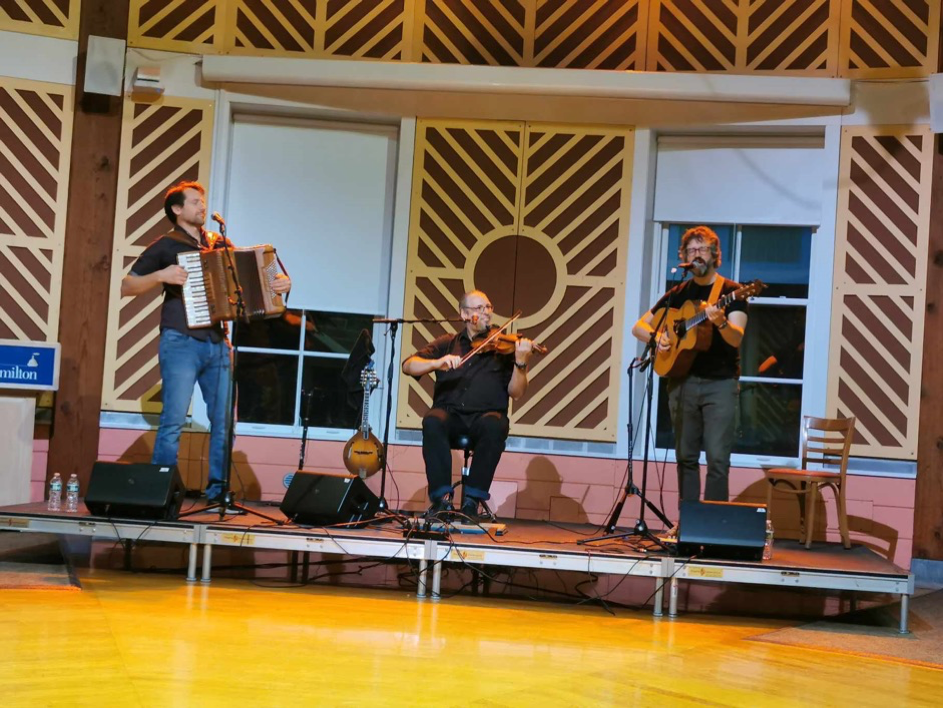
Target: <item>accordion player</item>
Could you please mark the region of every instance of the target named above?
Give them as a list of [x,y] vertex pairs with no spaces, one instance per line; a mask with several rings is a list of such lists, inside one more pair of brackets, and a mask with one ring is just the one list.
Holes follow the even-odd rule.
[[226,250],[230,253],[242,291],[246,320],[252,321],[280,316],[286,309],[282,296],[272,289],[272,283],[278,274],[280,265],[274,248],[270,245],[258,245],[250,247],[207,250],[181,253],[177,256],[178,264],[188,272],[188,278],[182,287],[184,308],[188,327],[195,329],[209,327],[218,322],[232,320],[238,318],[235,281],[230,270]]

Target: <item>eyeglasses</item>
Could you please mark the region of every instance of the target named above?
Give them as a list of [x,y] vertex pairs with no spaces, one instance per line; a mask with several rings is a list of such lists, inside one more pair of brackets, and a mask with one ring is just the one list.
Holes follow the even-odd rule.
[[697,255],[706,255],[710,254],[712,250],[710,246],[704,246],[700,247],[688,247],[685,251],[686,254],[690,256]]
[[487,312],[492,312],[494,307],[490,304],[484,304],[475,307],[465,306],[463,309],[470,312],[475,312],[479,314],[483,314]]

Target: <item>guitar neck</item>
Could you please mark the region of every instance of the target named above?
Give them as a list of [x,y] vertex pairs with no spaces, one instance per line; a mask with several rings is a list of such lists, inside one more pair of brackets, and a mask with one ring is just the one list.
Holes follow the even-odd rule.
[[[684,322],[686,330],[692,329],[707,320],[706,310],[702,310]],[[741,291],[732,292],[721,298],[715,303],[715,307],[722,309],[735,300],[737,295]]]
[[369,438],[370,430],[368,421],[369,411],[370,388],[365,385],[364,390],[363,408],[361,426],[361,432],[364,439]]

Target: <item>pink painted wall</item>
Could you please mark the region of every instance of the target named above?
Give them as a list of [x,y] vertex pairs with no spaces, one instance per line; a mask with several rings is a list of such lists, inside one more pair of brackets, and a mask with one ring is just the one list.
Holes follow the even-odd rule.
[[[502,458],[492,489],[493,507],[500,517],[598,524],[604,523],[624,484],[626,461],[507,452]],[[853,476],[848,487],[848,510],[853,542],[865,544],[906,569],[911,560],[915,480]],[[236,475],[232,488],[244,498],[278,501],[284,494],[283,478],[297,468],[299,440],[242,436],[237,439],[234,455]],[[416,512],[427,507],[425,474],[420,447],[392,445],[386,495],[392,507]],[[132,430],[102,429],[98,451],[102,460],[149,461],[155,433]],[[204,485],[208,435],[185,434],[181,442],[179,467],[189,489],[199,489]],[[672,520],[677,521],[678,487],[674,464],[649,466],[649,496]],[[731,500],[765,504],[766,490],[761,470],[735,467],[731,472]],[[346,472],[342,460],[343,443],[312,441],[307,448],[305,468],[314,471]],[[782,493],[774,496],[773,520],[778,538],[798,537],[798,513],[795,500]],[[839,540],[835,501],[829,492],[817,513],[816,539]],[[34,451],[34,498],[41,500],[47,441],[37,439]],[[631,498],[622,515],[621,524],[632,525],[639,514],[639,500]],[[373,491],[379,491],[379,474],[367,480]],[[647,511],[645,517],[653,529],[661,524]],[[641,484],[641,463],[635,463],[635,482]],[[457,479],[461,459],[456,451],[454,468]]]

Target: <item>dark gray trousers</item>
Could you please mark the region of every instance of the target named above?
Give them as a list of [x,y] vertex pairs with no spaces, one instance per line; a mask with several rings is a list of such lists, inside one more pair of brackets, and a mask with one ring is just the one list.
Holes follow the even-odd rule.
[[702,449],[706,453],[707,473],[704,499],[710,501],[728,501],[730,456],[735,442],[739,407],[739,383],[737,379],[707,379],[693,376],[671,380],[668,384],[669,407],[675,438],[675,448],[681,500],[698,500],[700,496],[700,475],[699,456]]

